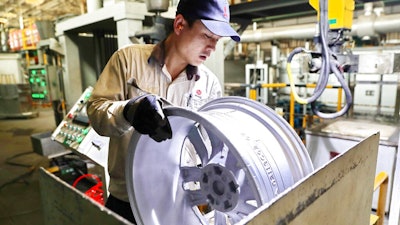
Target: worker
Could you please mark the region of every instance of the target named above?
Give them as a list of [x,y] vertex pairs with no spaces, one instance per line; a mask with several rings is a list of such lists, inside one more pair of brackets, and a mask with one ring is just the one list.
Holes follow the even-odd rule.
[[217,78],[203,63],[215,49],[218,41],[221,37],[230,37],[235,41],[240,41],[240,37],[230,25],[230,14],[228,0],[180,0],[174,20],[172,32],[162,41],[156,45],[144,44],[135,44],[119,49],[112,55],[100,76],[93,90],[87,106],[87,110],[92,126],[100,135],[110,137],[108,167],[110,178],[109,190],[110,194],[105,206],[123,217],[135,223],[134,217],[129,202],[125,178],[125,162],[131,137],[135,130],[144,135],[148,135],[153,139],[158,142],[174,137],[168,119],[164,114],[163,109],[169,104],[186,107],[195,110],[209,101],[222,96],[221,86]]

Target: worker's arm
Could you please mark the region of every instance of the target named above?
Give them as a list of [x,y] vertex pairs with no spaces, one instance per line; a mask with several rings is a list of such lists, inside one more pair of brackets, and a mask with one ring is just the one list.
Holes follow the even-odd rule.
[[119,51],[113,54],[108,62],[95,85],[87,106],[87,112],[92,126],[96,132],[103,136],[120,136],[127,132],[130,129],[132,129],[131,124],[123,117],[123,109],[130,99],[127,98],[128,94],[127,73],[126,69],[127,67],[123,54]]

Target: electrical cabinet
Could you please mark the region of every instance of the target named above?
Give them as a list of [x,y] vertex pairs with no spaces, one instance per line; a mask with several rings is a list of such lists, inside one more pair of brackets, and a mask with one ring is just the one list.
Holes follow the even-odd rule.
[[50,103],[55,100],[60,100],[60,80],[58,76],[56,66],[48,65],[36,65],[34,66],[29,66],[28,71],[29,81],[31,89],[31,94],[33,101],[44,103]]

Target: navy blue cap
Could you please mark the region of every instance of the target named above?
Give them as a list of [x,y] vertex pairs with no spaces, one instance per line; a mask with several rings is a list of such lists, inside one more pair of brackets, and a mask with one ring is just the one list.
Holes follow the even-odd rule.
[[186,18],[195,20],[199,18],[205,26],[209,30],[216,35],[224,37],[231,37],[234,41],[238,42],[240,41],[240,37],[235,30],[231,27],[230,22],[230,16],[229,5],[227,0],[180,0],[180,1],[177,7],[177,14],[182,14]]

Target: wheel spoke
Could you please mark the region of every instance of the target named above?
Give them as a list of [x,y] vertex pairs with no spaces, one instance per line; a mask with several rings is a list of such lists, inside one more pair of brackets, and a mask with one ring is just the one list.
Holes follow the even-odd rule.
[[187,193],[188,199],[190,203],[191,207],[192,206],[204,205],[208,203],[206,197],[202,194],[201,190],[188,190],[186,191]]
[[240,199],[243,201],[254,200],[254,202],[256,198],[255,195],[254,190],[249,186],[244,169],[239,169],[235,174],[236,179],[238,184],[240,188]]
[[244,186],[245,185],[245,181],[246,177],[245,173],[243,169],[241,169],[235,172],[236,181],[239,186],[241,190],[243,185]]
[[254,206],[245,202],[240,201],[236,209],[226,213],[233,225],[234,224],[235,224],[247,216],[257,208],[257,207]]
[[216,136],[213,134],[209,132],[208,131],[208,136],[210,140],[211,144],[212,150],[210,158],[213,158],[214,156],[222,151],[224,147],[224,143]]
[[[194,147],[201,161],[203,166],[209,162],[211,158],[217,159],[221,163],[219,158],[215,157],[221,157],[221,153],[226,156],[228,152],[227,148],[221,140],[215,135],[205,129],[201,126],[194,126],[189,132],[188,137],[190,141]],[[222,160],[226,161],[226,157]]]
[[246,216],[255,210],[257,207],[248,203],[249,202],[241,201],[240,201],[237,206],[233,212],[240,215]]
[[201,176],[201,172],[200,168],[194,167],[181,167],[180,172],[181,170],[182,177],[184,181],[184,182],[199,181]]
[[227,162],[228,154],[228,149],[225,145],[219,152],[215,152],[212,157],[209,161],[209,163],[214,163],[219,164],[225,166]]
[[202,164],[206,164],[208,161],[209,156],[209,152],[211,152],[212,151],[208,149],[205,143],[205,141],[197,126],[193,126],[191,130],[189,132],[188,137],[189,139],[193,145],[202,163]]
[[227,223],[226,215],[223,213],[219,211],[215,210],[214,211],[214,217],[215,223],[213,224],[218,225],[226,225]]
[[244,201],[251,200],[255,199],[254,193],[252,192],[251,188],[246,185],[241,185],[240,188],[240,198],[244,200]]
[[228,216],[231,222],[231,224],[235,224],[241,220],[242,218],[243,220],[243,216],[242,216],[238,214],[237,214],[235,210],[231,211],[226,213]]

